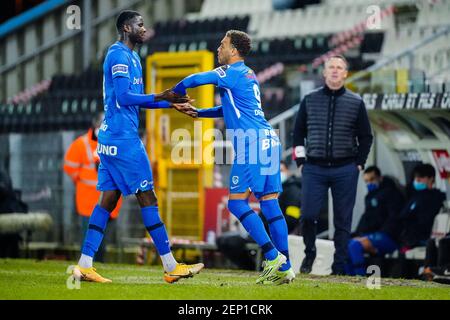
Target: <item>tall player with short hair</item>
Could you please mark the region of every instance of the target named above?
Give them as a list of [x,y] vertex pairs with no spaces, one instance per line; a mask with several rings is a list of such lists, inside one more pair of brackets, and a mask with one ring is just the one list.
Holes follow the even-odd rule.
[[[248,35],[242,31],[230,30],[222,40],[218,49],[218,61],[222,66],[212,71],[199,73],[188,76],[180,82],[172,89],[175,94],[186,95],[186,88],[191,88],[211,83],[219,88],[223,105],[207,109],[197,109],[198,114],[193,116],[214,118],[223,116],[227,129],[227,134],[231,129],[234,133],[232,141],[236,156],[231,170],[228,208],[241,222],[245,228],[262,249],[266,258],[264,270],[256,282],[266,284],[275,284],[288,283],[294,279],[295,275],[289,262],[287,232],[287,225],[278,202],[278,193],[282,191],[279,167],[280,161],[280,142],[272,127],[265,118],[261,107],[260,88],[254,72],[244,64],[244,57],[251,51],[251,41]],[[264,227],[262,220],[249,206],[248,199],[252,192],[259,199],[262,211],[269,224],[271,240]]]
[[101,162],[99,168],[97,189],[101,191],[99,202],[92,213],[82,250],[82,254],[78,264],[74,269],[74,275],[77,279],[96,282],[112,282],[97,273],[92,264],[93,257],[99,248],[110,214],[116,206],[121,194],[126,195],[134,194],[140,205],[144,224],[151,236],[163,263],[165,281],[171,283],[183,278],[191,277],[203,268],[203,264],[189,265],[177,263],[171,252],[170,245],[165,227],[160,218],[156,196],[153,189],[153,178],[150,164],[145,148],[138,135],[139,115],[139,108],[173,108],[188,114],[193,112],[189,104],[190,98],[181,96],[167,90],[160,94],[144,94],[142,73],[142,69],[139,56],[133,50],[137,44],[143,43],[146,31],[142,16],[136,11],[122,11],[117,19],[116,25],[120,38],[109,49],[103,65],[104,77],[104,100],[105,118],[99,132],[97,149]]

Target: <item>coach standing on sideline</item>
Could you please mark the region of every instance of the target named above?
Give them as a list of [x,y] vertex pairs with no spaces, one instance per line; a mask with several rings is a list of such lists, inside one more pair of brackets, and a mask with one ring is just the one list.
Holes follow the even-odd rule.
[[344,83],[347,76],[348,64],[344,56],[334,55],[326,61],[323,73],[325,85],[305,96],[300,105],[293,134],[294,148],[294,158],[302,173],[302,208],[301,220],[302,230],[305,246],[305,258],[302,263],[300,271],[304,273],[310,273],[316,256],[316,228],[319,212],[326,198],[328,188],[331,188],[333,200],[334,216],[333,221],[335,229],[334,238],[335,251],[332,269],[332,274],[338,275],[345,274],[344,269],[347,258],[347,246],[350,236],[353,208],[355,203],[356,191],[359,173],[364,167],[373,139],[365,105],[361,97],[344,87]]

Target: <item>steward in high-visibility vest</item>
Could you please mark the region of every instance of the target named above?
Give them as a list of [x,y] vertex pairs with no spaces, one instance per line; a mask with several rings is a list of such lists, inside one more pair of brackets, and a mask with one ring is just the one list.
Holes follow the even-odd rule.
[[[100,192],[96,190],[96,186],[98,178],[98,167],[100,160],[96,151],[97,145],[97,137],[98,127],[94,126],[89,129],[87,133],[77,138],[69,147],[65,155],[63,169],[72,179],[76,187],[76,205],[77,213],[82,216],[89,217],[99,200]],[[112,219],[117,218],[122,202],[122,197],[111,214]]]

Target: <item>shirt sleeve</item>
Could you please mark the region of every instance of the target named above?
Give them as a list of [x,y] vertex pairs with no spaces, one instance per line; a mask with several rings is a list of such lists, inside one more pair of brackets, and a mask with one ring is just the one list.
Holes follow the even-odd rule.
[[364,167],[366,161],[373,141],[373,137],[371,127],[365,106],[363,99],[361,102],[357,123],[357,127],[358,149],[358,153],[356,163],[361,166]]
[[217,74],[213,71],[207,71],[209,72],[204,72],[193,74],[185,78],[176,85],[173,89],[174,92],[181,95],[186,95],[186,88],[194,88],[203,85],[209,84],[218,85],[218,78]]
[[235,73],[230,69],[228,65],[224,65],[215,69],[211,71],[198,73],[191,75],[185,78],[176,85],[173,89],[174,92],[181,95],[186,95],[186,88],[194,88],[202,85],[211,84],[215,85],[222,88],[232,89],[236,82],[237,78]]
[[198,117],[201,118],[219,118],[223,117],[223,110],[222,106],[216,106],[216,107],[204,109],[198,109]]
[[121,77],[113,80],[114,89],[116,96],[117,102],[122,106],[134,106],[136,105],[149,107],[155,102],[154,99],[155,98],[153,94],[145,95],[147,94],[137,94],[130,92],[129,87],[129,81],[125,78]]
[[224,65],[213,70],[217,75],[218,79],[217,84],[218,87],[228,89],[232,89],[235,85],[237,81],[238,76],[237,78],[238,73],[227,65]]
[[110,63],[109,64],[112,76],[113,79],[119,77],[121,77],[130,78],[129,69],[129,60],[126,56],[126,55],[119,51],[112,54]]

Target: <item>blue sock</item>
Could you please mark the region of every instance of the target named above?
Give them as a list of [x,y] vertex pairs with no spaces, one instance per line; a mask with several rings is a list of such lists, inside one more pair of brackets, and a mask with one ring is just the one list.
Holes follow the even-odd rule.
[[248,204],[247,200],[228,200],[228,207],[231,213],[233,213],[240,221],[246,230],[250,235],[262,249],[263,252],[266,259],[271,260],[275,259],[278,254],[278,250],[274,246],[269,237],[264,227],[264,225],[260,217],[252,210]]
[[164,224],[161,220],[157,206],[151,206],[142,208],[141,207],[141,211],[145,227],[151,236],[158,252],[160,256],[164,255],[170,252],[170,244],[167,232]]
[[353,270],[354,275],[362,275],[362,276],[366,275],[365,267],[364,250],[362,244],[358,241],[353,239],[349,241],[348,248],[349,255]]
[[260,201],[261,209],[269,225],[270,235],[274,244],[278,251],[285,255],[287,259],[287,263],[283,264],[279,269],[281,271],[285,271],[292,267],[291,266],[289,258],[288,245],[288,231],[286,221],[283,215],[279,205],[278,199],[272,199],[268,200],[264,200]]
[[85,238],[82,249],[82,253],[88,256],[93,257],[97,251],[103,239],[105,229],[110,216],[109,212],[98,205],[96,205],[93,211],[89,220],[89,224],[88,229],[86,233]]

